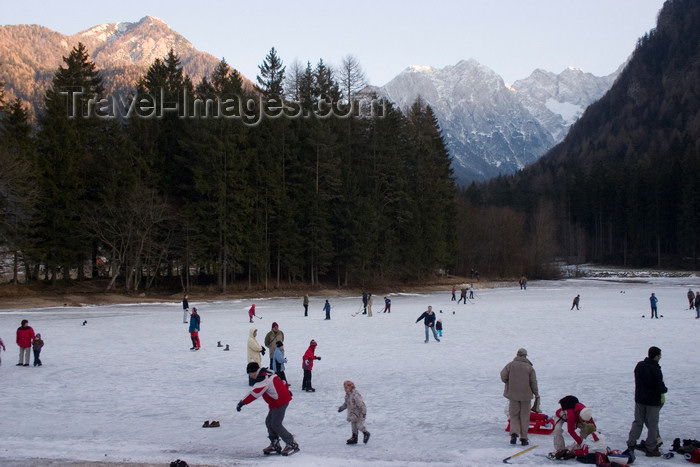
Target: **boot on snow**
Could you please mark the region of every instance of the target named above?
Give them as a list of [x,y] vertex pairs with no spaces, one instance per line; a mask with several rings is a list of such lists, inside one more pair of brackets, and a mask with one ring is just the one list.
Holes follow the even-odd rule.
[[262,450],[265,455],[271,455],[269,454],[277,453],[277,454],[281,453],[282,449],[279,443],[279,439],[274,439],[276,440],[271,440],[271,444]]
[[366,445],[370,437],[370,432],[366,431],[364,431],[363,434],[363,443]]
[[353,433],[351,438],[349,438],[346,442],[346,444],[357,444],[358,440],[358,436],[357,433]]

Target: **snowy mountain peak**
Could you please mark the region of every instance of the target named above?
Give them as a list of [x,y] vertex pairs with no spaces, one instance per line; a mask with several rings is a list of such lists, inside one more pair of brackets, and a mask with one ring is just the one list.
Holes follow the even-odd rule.
[[438,69],[428,66],[410,66],[380,89],[381,93],[402,109],[408,108],[419,96],[435,111],[453,162],[453,167],[458,184],[467,184],[474,180],[484,180],[497,175],[512,173],[535,161],[564,137],[570,125],[580,117],[587,106],[601,97],[611,86],[617,73],[601,78],[574,67],[569,67],[558,74],[542,69],[535,69],[529,77],[507,85],[497,73],[472,58]]

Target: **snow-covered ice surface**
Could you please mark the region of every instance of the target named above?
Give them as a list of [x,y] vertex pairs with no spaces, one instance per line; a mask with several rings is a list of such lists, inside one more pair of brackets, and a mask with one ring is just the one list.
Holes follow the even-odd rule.
[[[559,398],[572,393],[589,407],[612,449],[623,449],[633,416],[633,368],[653,344],[663,349],[661,364],[669,391],[661,413],[660,430],[666,450],[675,437],[700,439],[700,397],[698,352],[700,321],[687,306],[686,290],[700,288],[700,278],[668,277],[573,279],[549,282],[531,282],[525,292],[517,286],[481,290],[476,283],[477,298],[463,306],[450,301],[449,290],[441,293],[392,294],[392,314],[380,314],[385,291],[376,291],[373,318],[357,314],[361,297],[330,298],[333,319],[325,322],[322,308],[325,297],[311,297],[310,317],[304,317],[301,297],[204,302],[203,297],[190,296],[190,306],[197,306],[202,317],[201,350],[193,353],[179,303],[0,311],[0,334],[7,347],[0,369],[0,466],[42,465],[32,459],[60,459],[111,462],[146,462],[166,464],[179,457],[191,464],[317,466],[496,466],[523,447],[509,445],[499,371],[524,346],[537,371],[543,412],[553,415]],[[264,457],[261,451],[268,443],[264,422],[268,407],[261,399],[236,412],[235,405],[249,390],[245,372],[248,329],[255,325],[261,344],[273,321],[284,331],[288,378],[294,394],[284,424],[294,435],[302,450],[290,458]],[[367,427],[372,434],[368,445],[346,446],[351,427],[337,408],[343,401],[342,381],[352,379],[368,406]],[[45,340],[41,368],[18,367],[14,332],[24,317]],[[552,435],[530,435],[531,443],[540,447],[511,460],[512,464],[534,466],[552,463],[543,457],[552,449]],[[319,343],[312,377],[316,393],[301,392],[301,356],[312,338]],[[431,304],[444,325],[443,341],[424,343],[424,325],[414,321]],[[679,455],[669,460],[638,457],[636,466],[687,464]],[[649,293],[658,295],[660,320],[649,320]],[[249,325],[247,311],[253,302],[262,318]],[[581,293],[581,311],[570,311],[572,298]],[[201,429],[204,420],[220,420],[221,428]],[[216,347],[217,341],[231,346],[230,353]]]

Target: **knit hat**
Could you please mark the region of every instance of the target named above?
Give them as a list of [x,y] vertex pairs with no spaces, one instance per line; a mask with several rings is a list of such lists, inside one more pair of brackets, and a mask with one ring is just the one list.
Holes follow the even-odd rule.
[[587,407],[581,410],[579,415],[581,419],[581,420],[586,421],[586,422],[591,420],[592,416],[592,409]]
[[283,346],[283,342],[281,341],[277,341],[276,344],[277,347],[281,347]]
[[316,346],[317,344],[317,342],[316,341],[312,339],[310,342],[310,346]]
[[523,357],[527,356],[527,350],[523,348],[519,348],[517,352],[517,356]]
[[198,308],[194,307],[193,306],[192,313],[197,313],[197,309]]
[[271,327],[274,329],[276,327],[278,327],[278,323],[277,322],[273,322]]
[[351,390],[355,388],[355,386],[353,382],[349,380],[345,380],[343,384],[344,387],[347,388],[349,387]]
[[249,364],[248,362],[246,369],[246,373],[250,373],[258,371],[260,367],[258,363],[256,362],[250,362]]

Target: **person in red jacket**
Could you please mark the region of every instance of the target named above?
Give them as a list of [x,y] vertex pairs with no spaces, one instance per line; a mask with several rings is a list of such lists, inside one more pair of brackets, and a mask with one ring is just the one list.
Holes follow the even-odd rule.
[[249,322],[252,323],[253,323],[253,316],[256,316],[255,311],[255,304],[252,304],[251,308],[249,310]]
[[35,336],[34,331],[28,324],[28,320],[21,320],[21,326],[17,329],[16,342],[19,347],[19,362],[16,366],[29,366],[29,360],[32,346]]
[[311,385],[311,381],[313,364],[314,360],[321,360],[321,357],[315,355],[315,350],[317,345],[316,341],[312,339],[308,348],[303,356],[303,363],[302,367],[304,372],[302,384],[302,390],[309,392],[315,392],[315,389]]
[[[574,395],[569,395],[559,400],[561,408],[557,410],[554,418],[556,421],[553,433],[554,441],[555,454],[568,450],[571,454],[576,449],[580,448],[585,438],[596,429],[595,421],[590,416],[590,411],[585,411],[582,417],[581,411],[587,407],[579,401]],[[563,433],[563,426],[565,423],[567,427],[567,431],[574,441],[574,444],[567,448],[564,442]]]
[[[260,368],[257,362],[250,362],[245,369],[251,379],[255,379],[256,383],[250,393],[237,403],[237,411],[240,412],[243,406],[252,402],[261,396],[268,403],[269,411],[265,421],[271,444],[262,450],[266,456],[275,452],[286,456],[299,450],[299,446],[295,441],[293,435],[287,431],[283,424],[286,410],[292,397],[286,382],[281,379],[271,371],[266,368]],[[284,449],[280,449],[279,438],[285,441],[286,445]]]

